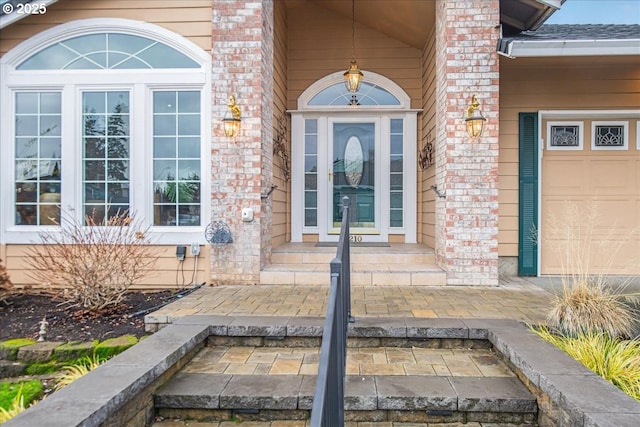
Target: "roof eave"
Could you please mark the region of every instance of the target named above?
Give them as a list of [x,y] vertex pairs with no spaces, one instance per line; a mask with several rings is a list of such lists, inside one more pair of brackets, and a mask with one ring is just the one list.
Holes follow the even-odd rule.
[[[8,15],[4,15],[4,14],[0,16],[0,29],[3,29],[20,20],[31,15],[26,13],[22,14],[18,14],[16,9],[12,13]],[[38,4],[48,7],[50,5],[57,2],[59,0],[41,0]]]
[[505,43],[503,39],[499,44],[499,53],[512,58],[525,57],[547,57],[570,56],[597,56],[640,55],[640,39],[612,39],[610,40],[554,40],[534,41],[512,40]]
[[529,30],[536,30],[542,26],[553,13],[560,9],[565,0],[538,0],[538,2],[546,6],[540,15],[536,17],[528,24]]

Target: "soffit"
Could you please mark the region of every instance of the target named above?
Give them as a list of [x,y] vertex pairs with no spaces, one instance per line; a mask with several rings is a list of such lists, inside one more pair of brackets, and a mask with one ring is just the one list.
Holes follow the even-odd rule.
[[[425,44],[435,25],[435,10],[436,0],[355,0],[355,18],[357,22],[415,48],[422,49]],[[503,25],[506,34],[515,34],[521,31],[536,29],[561,6],[565,0],[500,0],[500,20]],[[348,0],[284,0],[288,8],[304,7],[311,4],[329,10],[351,20],[352,12],[352,2]]]
[[[355,21],[388,36],[418,49],[422,49],[435,25],[435,1],[431,0],[355,0]],[[352,15],[352,2],[348,0],[285,0],[288,8],[304,7],[310,4],[329,10],[350,20]]]

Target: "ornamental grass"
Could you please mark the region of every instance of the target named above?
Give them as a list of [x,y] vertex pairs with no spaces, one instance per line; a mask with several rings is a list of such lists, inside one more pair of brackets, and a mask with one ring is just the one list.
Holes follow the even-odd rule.
[[612,337],[606,333],[580,333],[575,336],[558,335],[554,334],[546,327],[531,328],[534,333],[562,350],[598,375],[605,379],[635,399],[640,401],[640,343],[637,339],[631,340],[624,340],[616,337]]
[[[550,243],[552,248],[556,250],[558,259],[561,264],[561,275],[562,291],[555,295],[547,320],[550,327],[561,334],[575,336],[580,334],[605,333],[613,337],[631,338],[638,314],[632,304],[638,302],[638,295],[627,292],[630,283],[639,278],[631,276],[623,277],[613,267],[628,239],[614,234],[614,225],[603,232],[602,221],[599,220],[600,205],[594,202],[585,206],[579,206],[574,203],[566,203],[562,218],[550,218],[546,223],[549,242],[563,242],[556,247]],[[534,239],[538,238],[537,230],[534,230]]]

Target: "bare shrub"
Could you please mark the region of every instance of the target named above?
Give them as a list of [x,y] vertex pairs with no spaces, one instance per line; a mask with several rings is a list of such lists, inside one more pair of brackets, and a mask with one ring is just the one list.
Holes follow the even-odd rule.
[[[598,216],[597,211],[598,203],[593,203],[581,211],[576,204],[567,203],[561,222],[553,218],[549,219],[549,237],[567,242],[562,248],[555,248],[562,264],[562,292],[556,295],[548,319],[549,326],[562,334],[573,336],[586,333],[606,333],[613,337],[631,337],[637,313],[626,300],[637,299],[637,295],[625,293],[632,277],[616,277],[611,270],[616,256],[618,256],[625,240],[608,235],[600,239],[594,240],[593,234]],[[598,268],[592,267],[597,260]]]
[[9,279],[9,275],[6,271],[6,268],[3,263],[2,259],[0,259],[0,302],[4,301],[8,297],[13,293],[13,285]]
[[60,296],[71,306],[96,311],[119,304],[130,287],[151,271],[157,259],[153,254],[147,234],[148,228],[142,228],[127,211],[119,212],[103,219],[94,212],[92,216],[85,216],[85,223],[81,223],[68,214],[66,219],[70,226],[64,225],[59,232],[40,232],[41,245],[35,245],[28,251],[27,263],[31,268],[30,277],[39,282],[61,288]]

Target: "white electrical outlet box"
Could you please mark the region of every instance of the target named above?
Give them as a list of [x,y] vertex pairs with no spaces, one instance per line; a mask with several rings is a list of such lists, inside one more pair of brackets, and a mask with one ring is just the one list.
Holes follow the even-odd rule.
[[254,216],[254,212],[252,208],[243,208],[242,211],[242,221],[246,222],[250,222],[253,221]]
[[195,242],[194,242],[192,243],[191,244],[191,255],[196,256],[198,256],[200,253],[200,247],[199,243]]

